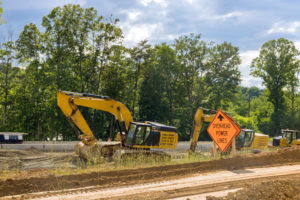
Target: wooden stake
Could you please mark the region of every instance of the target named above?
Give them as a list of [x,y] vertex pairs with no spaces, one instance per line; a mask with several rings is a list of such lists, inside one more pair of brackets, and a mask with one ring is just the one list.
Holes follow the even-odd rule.
[[217,154],[216,143],[213,141],[213,156],[215,160],[217,156]]
[[235,136],[232,141],[232,151],[231,152],[232,156],[235,156],[237,152],[236,151],[236,143]]

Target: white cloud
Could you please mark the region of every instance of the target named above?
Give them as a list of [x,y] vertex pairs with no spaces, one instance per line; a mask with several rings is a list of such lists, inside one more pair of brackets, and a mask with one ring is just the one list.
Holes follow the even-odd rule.
[[267,34],[283,33],[287,33],[291,34],[295,33],[300,26],[300,21],[295,21],[293,22],[288,23],[286,22],[278,22],[274,23],[272,27],[268,30],[267,29]]
[[260,78],[254,77],[249,73],[251,72],[250,68],[252,60],[258,56],[259,55],[259,51],[257,50],[249,50],[247,51],[241,52],[240,55],[242,62],[239,67],[242,77],[242,86],[251,87],[251,86],[255,86],[261,88],[262,88],[262,81]]
[[193,4],[194,2],[194,0],[186,0],[188,3]]
[[294,40],[294,44],[296,48],[300,51],[300,40],[296,40],[295,42]]
[[213,17],[212,18],[212,19],[219,20],[226,20],[231,19],[242,16],[244,13],[239,11],[234,11],[236,12],[230,12],[226,14],[222,15],[216,15]]
[[136,24],[138,25],[133,25],[130,27],[126,27],[127,30],[124,31],[125,39],[124,37],[125,41],[124,41],[127,45],[131,46],[141,41],[141,40],[150,39],[153,33],[158,29],[160,25],[158,24]]
[[162,7],[167,7],[168,5],[168,4],[167,0],[141,0],[138,2],[144,6],[148,6],[153,3],[155,3],[161,6]]
[[133,21],[137,20],[137,19],[141,14],[141,12],[137,11],[131,11],[133,12],[128,12],[128,20]]
[[3,5],[5,9],[10,10],[18,10],[37,9],[47,9],[59,6],[62,6],[66,4],[78,4],[82,6],[86,5],[86,4],[88,0],[19,0],[18,2],[8,0],[10,1],[4,1]]

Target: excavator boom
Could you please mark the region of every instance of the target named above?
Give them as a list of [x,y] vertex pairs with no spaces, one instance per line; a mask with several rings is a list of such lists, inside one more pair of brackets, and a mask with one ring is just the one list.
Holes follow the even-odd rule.
[[92,144],[96,142],[96,140],[92,131],[77,106],[82,106],[104,111],[109,113],[113,115],[118,122],[121,130],[127,132],[129,128],[130,124],[133,120],[130,112],[127,107],[123,104],[117,101],[105,96],[101,96],[90,94],[82,93],[78,93],[63,91],[59,91],[57,94],[57,101],[58,105],[64,114],[70,122],[75,124],[80,131],[83,143],[88,144]]
[[[204,114],[205,109],[206,110],[208,110],[201,107],[199,107],[196,112],[195,114],[193,124],[194,122],[193,134],[192,132],[190,143],[191,141],[190,148],[190,152],[195,152],[197,145],[197,144],[200,134],[204,122],[211,122],[213,119],[215,115],[213,114]],[[211,111],[210,109],[209,111]]]

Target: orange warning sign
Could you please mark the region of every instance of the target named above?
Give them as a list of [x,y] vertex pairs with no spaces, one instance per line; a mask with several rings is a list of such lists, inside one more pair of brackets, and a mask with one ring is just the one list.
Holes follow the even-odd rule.
[[225,152],[230,145],[234,137],[235,138],[239,134],[241,130],[239,126],[232,120],[233,119],[219,109],[213,120],[210,124],[207,130],[210,136],[217,145],[222,152]]

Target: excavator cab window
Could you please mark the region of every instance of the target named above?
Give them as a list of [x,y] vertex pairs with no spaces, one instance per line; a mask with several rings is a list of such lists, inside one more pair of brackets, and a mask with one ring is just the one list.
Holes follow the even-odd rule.
[[285,132],[284,133],[283,137],[286,138],[287,144],[290,144],[292,142],[293,138],[293,132],[287,131]]
[[136,123],[131,123],[128,133],[126,141],[126,145],[130,146],[137,145],[153,146],[157,146],[159,145],[160,137],[160,132],[156,130],[152,130],[152,126],[147,124],[141,123],[140,124]]
[[137,129],[135,143],[136,145],[140,145],[143,144],[145,135],[145,132],[146,126],[138,126]]
[[129,146],[133,145],[134,141],[135,138],[134,138],[137,126],[136,124],[131,123],[130,127],[129,128],[128,134],[126,140],[126,145],[130,145]]
[[254,138],[254,131],[249,129],[243,129],[239,135],[236,140],[236,147],[239,148],[246,147],[250,147]]
[[243,145],[245,138],[245,132],[242,130],[236,140],[236,147],[241,148]]
[[254,131],[248,131],[250,132],[245,132],[245,138],[244,147],[250,147],[254,138],[254,133],[255,135]]

